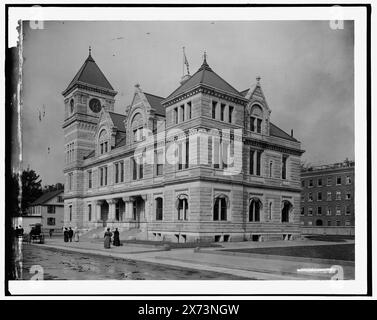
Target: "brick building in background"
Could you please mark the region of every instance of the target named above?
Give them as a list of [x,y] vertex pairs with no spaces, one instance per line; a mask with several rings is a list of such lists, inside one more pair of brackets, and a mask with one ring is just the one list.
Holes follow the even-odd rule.
[[[64,98],[65,114],[63,127],[65,140],[65,189],[64,194],[65,224],[88,230],[97,229],[102,232],[104,227],[116,227],[123,231],[138,230],[137,237],[178,242],[292,239],[300,234],[300,159],[302,152],[300,142],[270,122],[270,109],[261,88],[260,79],[249,89],[239,92],[213,71],[208,64],[205,57],[201,67],[192,75],[184,75],[177,89],[165,98],[144,92],[139,85],[135,85],[135,92],[131,103],[122,114],[114,113],[114,107],[116,92],[90,55],[63,94]],[[171,146],[176,146],[179,163],[146,163],[137,161],[151,150],[157,161],[165,159],[165,155]],[[150,133],[162,132],[162,140],[148,142],[148,137],[142,135],[142,129],[149,129]],[[223,173],[237,164],[241,169],[231,174]],[[233,147],[236,143],[241,145],[237,158]],[[233,164],[226,161],[231,157],[235,158]]]
[[354,227],[354,220],[355,216],[354,207],[354,162],[347,159],[343,162],[319,166],[314,166],[302,169],[301,174],[302,193],[301,196],[301,225],[305,227],[331,227],[327,229],[321,228],[326,232],[341,233],[333,227],[340,227],[340,231],[344,227]]

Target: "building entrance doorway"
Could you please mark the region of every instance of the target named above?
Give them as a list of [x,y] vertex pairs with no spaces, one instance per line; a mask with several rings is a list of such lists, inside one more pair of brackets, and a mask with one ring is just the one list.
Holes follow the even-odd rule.
[[140,228],[140,223],[141,217],[144,217],[145,205],[145,201],[139,196],[137,196],[133,202],[133,217],[132,217],[135,223],[135,228]]
[[101,205],[101,220],[104,228],[105,227],[107,226],[108,215],[109,213],[109,206],[107,202],[108,201],[103,201]]
[[285,200],[286,201],[283,201],[282,205],[281,222],[285,223],[289,222],[289,214],[293,206],[289,201]]

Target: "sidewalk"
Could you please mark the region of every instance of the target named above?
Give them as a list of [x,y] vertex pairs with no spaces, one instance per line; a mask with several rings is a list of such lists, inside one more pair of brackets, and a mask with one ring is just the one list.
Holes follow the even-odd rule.
[[[234,254],[230,255],[220,251],[215,251],[220,248],[206,248],[195,253],[193,249],[173,249],[169,251],[165,251],[162,247],[157,247],[152,245],[128,244],[118,247],[113,247],[110,249],[103,248],[103,243],[99,241],[88,241],[65,243],[60,239],[46,239],[46,243],[38,246],[48,247],[56,249],[111,257],[129,260],[141,261],[163,265],[200,270],[211,271],[241,276],[247,278],[265,280],[297,280],[304,279],[308,280],[319,279],[330,279],[333,274],[316,273],[300,273],[296,270],[304,268],[329,268],[333,265],[339,265],[340,263],[336,261],[323,261],[319,259],[313,259],[309,262],[306,258],[288,259],[278,256],[273,256],[263,257],[263,255],[257,255],[249,256]],[[229,243],[220,243],[226,248],[251,248],[272,246],[276,247],[281,246],[314,245],[330,244],[329,242],[307,241],[300,241],[294,242],[280,241],[278,242],[269,242],[259,243],[255,242]],[[345,279],[354,279],[354,266],[349,264],[343,266]],[[333,245],[337,244],[332,242]]]

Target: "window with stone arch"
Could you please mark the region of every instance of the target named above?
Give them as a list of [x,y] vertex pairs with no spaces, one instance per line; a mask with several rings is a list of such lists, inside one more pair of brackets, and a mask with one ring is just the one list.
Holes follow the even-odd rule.
[[262,132],[263,115],[263,111],[262,107],[258,104],[253,104],[253,105],[250,110],[250,126],[249,130],[256,133],[261,134]]
[[260,222],[261,212],[261,211],[263,207],[261,200],[257,197],[254,197],[249,200],[249,222]]
[[188,196],[185,194],[181,194],[177,197],[176,206],[178,213],[178,220],[188,220],[188,208],[189,210],[188,201]]
[[100,133],[98,139],[98,148],[99,148],[98,152],[100,155],[108,152],[109,150],[109,137],[107,132],[106,129],[103,129]]
[[163,198],[161,197],[157,197],[155,200],[156,216],[156,220],[163,220]]
[[131,123],[131,130],[132,142],[136,142],[140,141],[144,139],[143,134],[143,124],[144,126],[143,116],[138,111],[133,117]]
[[227,213],[229,206],[229,199],[226,195],[222,194],[217,196],[216,196],[214,200],[213,213],[213,220],[216,221],[226,221],[228,218],[228,211]]

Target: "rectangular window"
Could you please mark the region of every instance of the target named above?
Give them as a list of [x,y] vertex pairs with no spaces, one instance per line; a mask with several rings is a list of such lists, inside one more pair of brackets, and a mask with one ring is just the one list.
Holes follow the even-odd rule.
[[107,167],[101,167],[100,170],[100,186],[104,186],[107,185]]
[[255,119],[257,118],[253,117],[250,117],[250,131],[254,132],[255,130]]
[[351,184],[351,177],[350,176],[346,176],[346,184]]
[[322,186],[322,180],[320,177],[317,181],[317,185],[318,187]]
[[124,162],[122,161],[119,163],[120,167],[120,182],[124,182]]
[[89,189],[92,188],[92,172],[90,169],[88,172],[88,187]]
[[273,167],[273,163],[274,162],[270,161],[269,166],[269,175],[270,179],[272,176]]
[[185,149],[186,147],[185,156],[185,167],[186,169],[189,168],[189,138],[186,138]]
[[261,175],[261,156],[262,152],[261,151],[257,151],[257,157],[256,161],[257,159],[256,175],[259,176]]
[[135,158],[132,157],[131,160],[132,165],[132,169],[133,175],[132,173],[133,180],[137,180],[137,164]]
[[212,101],[212,118],[215,119],[216,119],[216,115],[217,103],[216,101]]
[[254,156],[255,152],[254,150],[250,150],[249,166],[249,173],[252,175],[254,175]]
[[257,133],[261,133],[262,119],[257,119]]
[[331,215],[332,214],[331,207],[327,207],[326,215]]
[[339,220],[336,221],[336,226],[340,226],[341,224]]
[[226,105],[225,104],[221,104],[221,110],[220,117],[221,121],[224,121],[225,119],[225,109]]
[[284,155],[282,157],[282,179],[286,179],[287,177],[287,160],[288,156]]
[[158,152],[156,149],[155,153],[156,165],[156,175],[158,176],[163,175],[163,150],[159,150]]
[[233,121],[233,114],[234,108],[233,106],[229,106],[229,123],[232,123]]
[[108,170],[107,166],[105,167],[104,168],[104,184],[107,185],[107,168]]
[[310,206],[310,208],[308,208],[308,215],[311,216],[313,215],[313,210]]
[[301,215],[304,215],[305,213],[305,209],[303,206],[301,209]]
[[49,213],[54,214],[55,212],[55,206],[53,205],[48,205],[47,208],[47,213]]
[[331,220],[328,220],[327,222],[327,226],[331,226]]
[[72,221],[72,206],[69,206],[69,221]]
[[117,163],[114,164],[115,168],[115,183],[119,183],[119,164]]
[[313,195],[314,194],[310,193],[308,195],[308,201],[313,201]]
[[100,154],[103,154],[104,152],[104,145],[102,142],[100,145]]
[[346,194],[346,198],[345,196],[346,200],[351,200],[351,194],[352,193],[348,192]]
[[349,220],[346,220],[345,222],[345,226],[350,226],[351,224]]
[[185,121],[185,110],[184,105],[181,105],[180,108],[180,121],[183,121],[181,122]]
[[88,221],[91,221],[92,219],[92,207],[90,203],[88,206]]
[[187,103],[187,118],[190,119],[191,119],[192,115],[192,105],[191,101]]
[[340,206],[336,206],[336,215],[341,215],[341,210]]
[[301,182],[302,188],[306,187],[305,186],[305,181],[303,179]]
[[313,179],[310,179],[309,182],[309,187],[313,187]]
[[318,192],[317,195],[317,201],[322,201],[322,192]]
[[341,200],[341,191],[337,191],[336,194],[336,200]]
[[346,215],[350,215],[351,213],[351,209],[350,205],[347,205],[345,208],[345,213]]
[[178,124],[178,107],[174,108],[174,123],[177,124]]
[[327,180],[327,186],[331,186],[332,182],[332,178],[330,177],[328,177]]
[[47,225],[52,226],[56,225],[55,224],[55,218],[47,218]]
[[318,207],[317,210],[317,215],[322,215],[322,207]]
[[331,201],[332,200],[332,196],[331,192],[327,192],[327,199],[326,197],[327,201]]
[[140,164],[138,165],[139,167],[139,179],[143,179],[143,175],[144,171],[143,170],[143,166],[142,159],[140,159]]
[[339,175],[336,179],[336,183],[337,185],[341,185],[341,178]]
[[63,196],[58,196],[58,198],[57,202],[64,202]]

